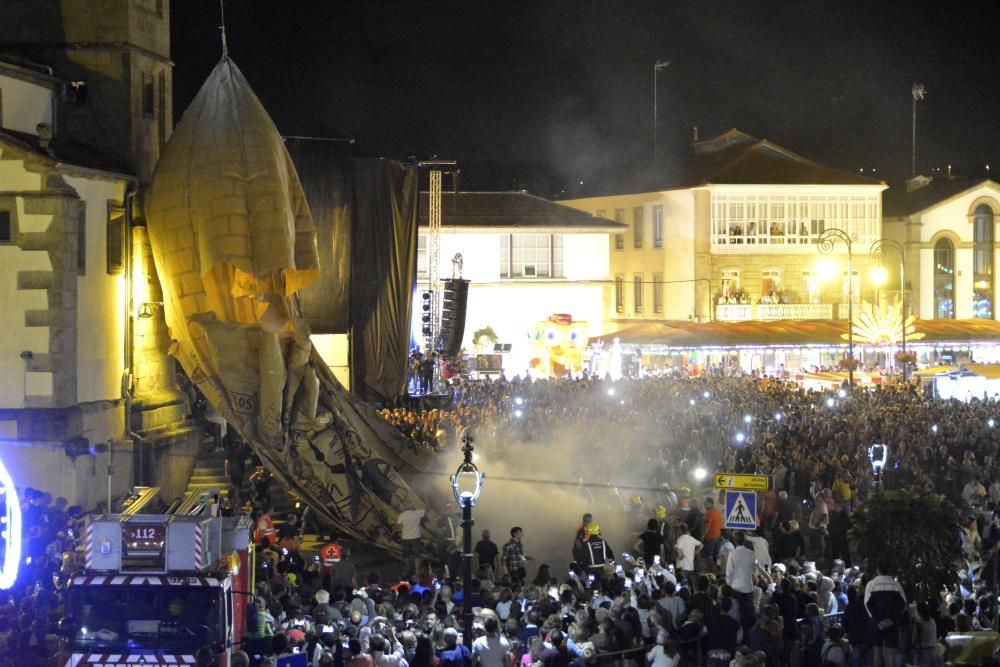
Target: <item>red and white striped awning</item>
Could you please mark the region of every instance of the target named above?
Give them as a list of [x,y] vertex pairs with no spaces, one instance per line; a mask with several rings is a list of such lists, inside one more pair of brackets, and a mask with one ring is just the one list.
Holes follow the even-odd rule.
[[90,576],[76,576],[71,580],[73,585],[98,586],[186,586],[195,587],[199,586],[216,587],[222,585],[219,579],[212,577],[188,576],[122,575],[92,575]]
[[193,655],[159,655],[137,654],[126,655],[122,654],[71,654],[64,667],[76,667],[80,665],[102,665],[109,667],[132,665],[147,665],[154,664],[165,665],[182,665],[195,664],[195,659]]

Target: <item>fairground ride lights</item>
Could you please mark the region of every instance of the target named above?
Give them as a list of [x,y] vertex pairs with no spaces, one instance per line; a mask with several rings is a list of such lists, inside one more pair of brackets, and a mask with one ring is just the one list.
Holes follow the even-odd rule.
[[21,537],[22,533],[20,505],[17,498],[14,484],[1,459],[0,461],[0,495],[4,496],[5,514],[2,518],[4,524],[0,528],[0,534],[3,538],[3,552],[0,564],[0,590],[9,589],[16,582],[21,555]]

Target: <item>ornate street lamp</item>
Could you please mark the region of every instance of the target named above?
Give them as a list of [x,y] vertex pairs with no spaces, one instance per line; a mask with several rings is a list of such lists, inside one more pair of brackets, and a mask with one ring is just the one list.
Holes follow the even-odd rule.
[[853,266],[852,243],[856,239],[844,231],[836,228],[831,228],[826,230],[817,237],[816,242],[820,253],[826,255],[831,254],[838,240],[846,245],[848,257],[848,329],[849,359],[848,367],[850,388],[852,392],[854,386],[853,377],[854,360],[853,351]]
[[472,527],[474,523],[472,516],[472,508],[480,496],[485,476],[473,462],[473,438],[467,431],[463,438],[463,448],[464,460],[450,479],[455,499],[462,510],[463,546],[463,643],[471,650],[473,640],[472,633],[473,614],[472,609],[471,590],[473,549],[472,544]]
[[[903,324],[901,344],[904,357],[906,353],[906,330],[907,319],[906,298],[905,277],[906,249],[902,244],[894,240],[883,238],[873,242],[869,254],[880,261],[884,258],[885,250],[890,249],[896,252],[899,258],[900,292],[902,319]],[[907,380],[908,363],[903,361],[903,379]]]

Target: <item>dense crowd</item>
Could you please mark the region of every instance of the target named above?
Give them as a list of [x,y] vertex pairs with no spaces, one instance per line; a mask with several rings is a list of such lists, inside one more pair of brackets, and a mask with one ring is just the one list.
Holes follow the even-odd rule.
[[[431,449],[446,449],[467,430],[476,434],[478,452],[498,462],[527,448],[543,452],[569,440],[574,454],[566,478],[630,479],[627,512],[603,516],[604,532],[589,514],[577,526],[564,526],[568,569],[532,560],[532,535],[504,525],[499,545],[485,532],[476,547],[472,587],[463,590],[455,549],[450,561],[421,560],[412,552],[402,581],[377,571],[361,576],[346,552],[340,562],[328,563],[299,552],[295,519],[255,535],[261,551],[241,662],[265,664],[281,655],[304,653],[311,665],[402,667],[466,664],[471,658],[489,667],[556,666],[608,660],[661,667],[702,664],[825,667],[871,664],[939,664],[939,642],[950,632],[995,627],[997,605],[970,573],[1000,545],[1000,521],[989,514],[1000,502],[1000,471],[994,463],[1000,407],[995,401],[947,402],[927,397],[914,385],[900,383],[867,390],[810,391],[776,379],[719,376],[697,379],[660,377],[612,382],[595,379],[530,382],[458,381],[449,407],[424,411],[399,408],[382,412],[386,419]],[[955,533],[963,548],[965,575],[938,600],[908,601],[885,563],[857,561],[849,536],[852,514],[878,484],[942,493],[963,507],[967,518]],[[0,611],[0,665],[29,662],[23,656],[50,657],[58,622],[59,568],[62,551],[72,550],[79,511],[34,490],[22,494],[30,568],[15,593],[4,595]],[[723,529],[720,497],[703,478],[714,471],[766,474],[772,483],[758,500],[759,528],[747,534]],[[471,655],[462,647],[462,605],[467,595],[473,608],[475,638]],[[251,474],[251,500],[268,507],[266,470]],[[873,445],[883,446],[887,461],[877,479],[872,467]],[[512,503],[510,523],[519,521]]]
[[83,509],[79,506],[69,506],[65,498],[59,497],[53,500],[52,494],[28,487],[24,489],[17,498],[2,498],[3,503],[15,501],[20,503],[22,520],[21,562],[18,586],[9,591],[0,591],[0,666],[29,664],[54,654],[56,641],[53,633],[58,622],[58,585],[65,561],[74,559],[84,521]]
[[[700,511],[692,498],[679,496],[675,505],[658,508],[634,543],[617,555],[589,513],[577,527],[565,526],[567,550],[576,558],[564,573],[531,559],[531,536],[515,525],[500,545],[485,531],[474,549],[474,577],[466,590],[453,563],[409,562],[410,576],[385,583],[376,572],[362,578],[348,556],[329,567],[264,547],[267,557],[259,575],[247,649],[248,656],[304,652],[314,665],[394,666],[467,665],[471,659],[493,667],[545,667],[614,662],[657,667],[710,664],[824,667],[873,664],[896,665],[897,659],[923,666],[940,665],[939,644],[950,632],[992,628],[996,613],[989,596],[978,597],[957,585],[936,603],[911,603],[884,563],[870,563],[865,569],[836,558],[821,570],[811,558],[823,551],[801,539],[795,525],[745,532],[723,530],[721,514],[709,495]],[[469,599],[474,637],[471,654],[463,647],[463,604]]]
[[386,413],[391,422],[438,448],[467,428],[476,434],[479,446],[500,459],[511,443],[537,443],[539,448],[560,440],[561,434],[587,434],[573,440],[581,461],[599,455],[614,441],[617,456],[605,457],[605,478],[644,469],[650,488],[665,480],[681,484],[692,482],[695,469],[772,475],[775,489],[802,498],[811,497],[809,489],[833,488],[838,479],[862,498],[871,489],[873,473],[868,449],[875,444],[887,445],[889,454],[883,484],[891,488],[904,486],[942,493],[951,500],[969,500],[968,482],[974,480],[986,490],[976,504],[1000,502],[1000,470],[993,454],[1000,439],[1000,404],[992,400],[946,401],[928,397],[914,384],[883,385],[871,390],[810,391],[790,382],[752,377],[656,378],[611,382],[598,379],[525,381],[462,380],[455,385],[451,409],[421,411],[399,407]]
[[[670,607],[675,618],[700,620],[699,656],[703,662],[714,648],[718,628],[711,625],[723,606],[742,623],[738,645],[770,664],[824,664],[829,641],[843,644],[854,665],[872,660],[875,648],[901,649],[914,664],[935,664],[939,639],[952,630],[991,629],[997,620],[992,596],[984,594],[987,583],[971,576],[1000,544],[1000,473],[995,460],[1000,404],[985,397],[964,402],[931,398],[915,383],[886,384],[867,390],[840,388],[814,392],[778,379],[714,376],[696,379],[663,377],[613,382],[596,379],[541,381],[458,381],[450,409],[428,411],[393,410],[394,423],[421,423],[423,432],[450,439],[468,430],[477,434],[477,449],[498,461],[517,444],[545,450],[568,433],[581,469],[565,471],[568,478],[584,477],[598,459],[603,480],[645,474],[631,517],[642,518],[669,507],[670,520],[658,522],[665,544],[662,561],[624,592],[625,579],[597,580],[602,592],[610,584],[609,599],[647,615],[667,596],[685,599],[684,609]],[[887,586],[892,579],[869,562],[864,573],[852,562],[851,511],[866,500],[876,485],[942,494],[963,509],[962,525],[955,530],[964,560],[956,563],[956,587],[941,599],[903,607],[888,626],[865,603],[865,588],[872,579]],[[711,472],[741,472],[768,475],[771,489],[759,495],[760,529],[745,539],[720,530],[707,535],[706,515],[718,513],[715,495],[689,491]],[[752,614],[731,611],[738,604],[725,601],[732,583],[722,576],[726,555],[744,547],[738,540],[748,543],[761,566],[751,578]],[[674,560],[674,547],[682,536],[703,546],[696,559],[708,578],[687,571],[676,583],[662,568]],[[681,658],[690,636],[667,622],[665,651]],[[689,596],[706,592],[713,610],[687,606]],[[779,639],[766,648],[764,627]],[[885,454],[885,465],[876,471],[872,460]],[[736,645],[726,641],[727,653],[733,656]],[[633,522],[629,532],[643,530]],[[596,641],[597,651],[609,647]]]

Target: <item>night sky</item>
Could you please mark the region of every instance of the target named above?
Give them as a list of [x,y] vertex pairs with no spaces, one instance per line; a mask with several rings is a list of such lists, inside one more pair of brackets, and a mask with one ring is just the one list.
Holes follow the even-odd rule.
[[[659,75],[659,153],[667,165],[683,153],[697,124],[704,139],[734,126],[832,167],[867,173],[897,185],[910,174],[912,84],[923,83],[928,93],[917,112],[917,168],[925,174],[952,164],[955,174],[977,178],[1000,167],[1000,3],[836,2],[596,2],[514,1],[431,2],[227,0],[226,19],[230,55],[243,72],[283,134],[356,138],[353,154],[457,159],[462,167],[462,189],[525,189],[544,196],[630,190],[629,183],[652,163],[653,65],[658,59],[672,61]],[[219,8],[215,0],[175,0],[171,3],[175,122],[220,57]]]

